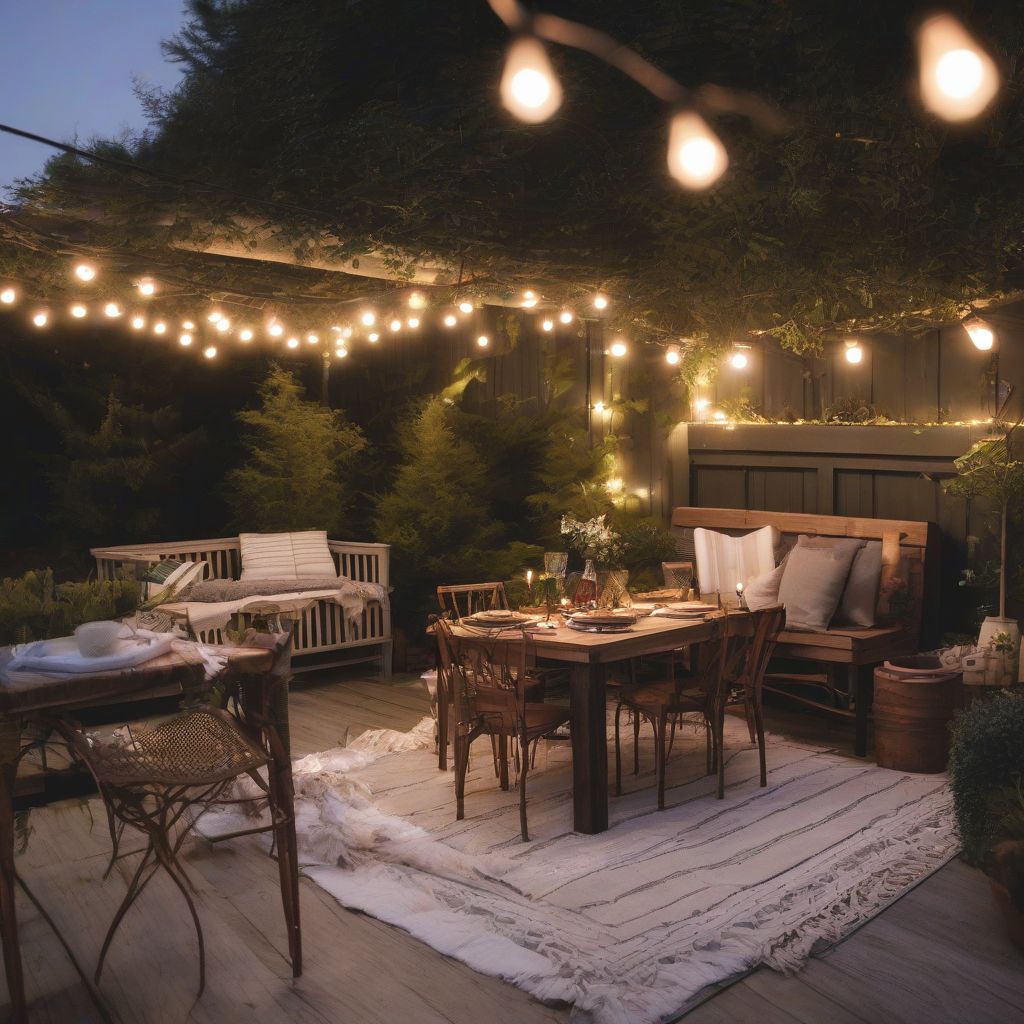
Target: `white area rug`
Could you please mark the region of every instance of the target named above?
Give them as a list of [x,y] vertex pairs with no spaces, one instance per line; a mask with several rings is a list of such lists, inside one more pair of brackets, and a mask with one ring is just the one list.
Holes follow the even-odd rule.
[[[543,745],[528,784],[531,843],[519,839],[517,793],[499,791],[487,746],[478,740],[467,789],[466,820],[456,823],[452,774],[437,771],[429,719],[411,734],[369,733],[347,748],[305,758],[296,763],[300,848],[307,875],[344,904],[401,927],[437,950],[525,989],[541,1000],[572,1005],[572,1020],[597,1024],[651,1024],[677,1017],[702,990],[763,963],[782,971],[797,970],[812,952],[836,942],[957,853],[946,777],[901,774],[794,742],[770,737],[768,789],[758,787],[757,749],[750,749],[744,723],[728,720],[726,797],[716,801],[712,779],[704,776],[704,736],[686,732],[678,736],[671,760],[667,811],[657,813],[649,726],[641,737],[641,777],[632,777],[631,728],[623,758],[628,793],[611,801],[611,829],[590,837],[571,832],[571,754],[567,742]],[[206,817],[203,832],[220,831],[220,823]]]

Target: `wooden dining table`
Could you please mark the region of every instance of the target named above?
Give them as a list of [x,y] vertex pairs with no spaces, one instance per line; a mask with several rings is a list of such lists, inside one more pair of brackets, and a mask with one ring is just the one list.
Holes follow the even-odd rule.
[[[576,832],[592,834],[607,830],[609,817],[608,750],[606,704],[607,700],[606,674],[608,666],[641,657],[661,654],[700,643],[711,635],[711,617],[690,619],[650,615],[638,619],[626,632],[585,632],[565,626],[557,616],[557,628],[528,630],[526,634],[531,653],[538,663],[558,663],[566,666],[570,673],[571,729],[573,773],[573,827]],[[750,616],[744,611],[729,611],[730,615]]]
[[[96,673],[47,673],[36,671],[11,671],[12,649],[0,647],[0,928],[11,1009],[10,1021],[20,1024],[28,1018],[15,905],[16,872],[14,859],[15,837],[15,784],[22,751],[23,733],[27,724],[56,717],[73,718],[76,712],[144,699],[178,695],[197,697],[208,689],[211,681],[197,646],[178,640],[169,652],[133,667]],[[226,659],[216,678],[235,676],[242,678],[252,701],[260,700],[271,673],[281,673],[284,657],[290,650],[287,636],[266,634],[252,638],[246,647],[205,647],[208,652]],[[271,768],[291,798],[291,758],[273,758]],[[277,724],[281,736],[287,737],[287,719]],[[289,936],[290,946],[297,937]]]

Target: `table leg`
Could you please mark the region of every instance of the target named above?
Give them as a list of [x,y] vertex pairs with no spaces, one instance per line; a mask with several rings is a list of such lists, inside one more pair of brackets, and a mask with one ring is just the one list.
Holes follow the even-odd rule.
[[3,943],[4,963],[10,1000],[12,1024],[21,1024],[28,1019],[15,906],[15,893],[16,879],[14,859],[15,829],[13,799],[20,731],[12,721],[0,723],[0,789],[0,935]]
[[865,757],[867,749],[868,717],[873,694],[873,670],[871,666],[849,665],[848,670],[848,684],[850,696],[854,702],[855,714],[855,740],[854,751],[857,757]]
[[605,666],[600,664],[573,665],[571,679],[574,831],[591,834],[605,831],[608,827],[608,766],[606,720],[606,689]]

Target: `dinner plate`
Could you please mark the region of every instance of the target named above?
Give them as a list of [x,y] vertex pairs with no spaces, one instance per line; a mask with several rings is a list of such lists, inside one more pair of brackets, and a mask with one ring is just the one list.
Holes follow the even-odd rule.
[[595,633],[622,633],[630,631],[633,626],[633,622],[628,620],[618,623],[606,623],[602,624],[594,623],[578,622],[570,619],[567,623],[567,627],[577,631]]
[[495,626],[516,625],[531,621],[531,617],[517,612],[498,610],[489,610],[476,613],[471,616],[466,617],[465,621],[475,624]]

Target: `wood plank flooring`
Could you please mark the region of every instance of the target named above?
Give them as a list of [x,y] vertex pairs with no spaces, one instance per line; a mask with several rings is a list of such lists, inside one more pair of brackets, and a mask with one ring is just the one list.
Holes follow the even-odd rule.
[[[293,983],[287,959],[275,864],[248,841],[214,846],[196,842],[187,855],[207,944],[207,989],[197,1002],[198,965],[194,932],[184,903],[170,882],[159,874],[126,918],[113,945],[98,990],[80,977],[49,927],[22,894],[18,904],[28,990],[37,1022],[257,1024],[393,1024],[476,1024],[482,1017],[495,1024],[550,1024],[569,1020],[566,1009],[545,1007],[511,986],[478,974],[388,925],[344,909],[311,882],[301,883],[305,964],[304,977]],[[816,958],[794,978],[759,969],[688,1013],[685,1024],[818,1024],[954,1024],[983,1024],[1024,1019],[1024,961],[1005,939],[981,874],[954,861],[840,945]],[[30,845],[18,861],[21,874],[54,919],[89,979],[109,920],[124,890],[133,861],[121,862],[103,882],[109,846],[102,808],[94,801],[69,801],[32,812]],[[410,729],[428,712],[423,687],[405,678],[390,685],[326,674],[301,678],[292,696],[292,742],[296,754],[331,748],[369,728]],[[849,746],[853,733],[819,718],[773,709],[769,729]]]

